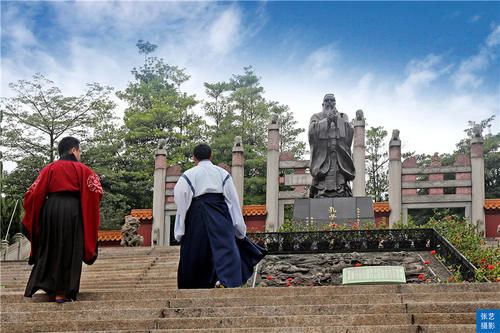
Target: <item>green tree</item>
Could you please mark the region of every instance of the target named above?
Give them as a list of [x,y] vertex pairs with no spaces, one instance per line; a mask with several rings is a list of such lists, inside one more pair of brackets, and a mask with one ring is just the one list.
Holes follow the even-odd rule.
[[109,98],[112,89],[95,83],[87,85],[87,89],[81,96],[75,97],[64,96],[59,88],[41,74],[35,74],[32,81],[21,80],[16,83],[12,83],[8,86],[15,91],[16,96],[9,98],[2,98],[1,107],[6,123],[5,129],[2,134],[2,146],[7,149],[5,155],[7,159],[15,162],[29,156],[32,157],[36,156],[41,157],[48,163],[53,162],[56,156],[58,139],[69,134],[85,139],[92,135],[92,129],[96,124],[108,120],[115,105]]
[[144,54],[146,59],[148,55],[156,50],[157,47],[158,46],[147,41],[139,40],[138,41],[136,44],[139,50],[139,54]]
[[18,232],[20,223],[22,202],[26,191],[36,178],[41,168],[55,160],[58,142],[60,138],[69,135],[79,137],[83,142],[93,138],[95,127],[111,119],[114,104],[110,99],[111,88],[102,86],[96,83],[89,84],[82,95],[75,97],[64,96],[59,88],[41,74],[35,74],[32,81],[21,80],[8,86],[15,91],[15,96],[1,99],[0,108],[6,124],[1,133],[1,145],[5,152],[3,157],[16,163],[15,169],[10,172],[3,172],[2,187],[2,214],[2,228],[6,227],[7,210],[3,208],[13,208],[13,202],[19,199],[18,214],[14,217],[19,221],[14,221],[12,231]]
[[255,73],[251,65],[243,68],[243,74],[234,74],[227,82],[205,83],[206,93],[211,99],[204,104],[205,115],[212,119],[215,124],[208,127],[209,142],[214,148],[214,162],[218,163],[222,162],[231,165],[231,154],[235,136],[241,136],[245,152],[245,204],[263,204],[265,200],[266,172],[267,142],[267,128],[272,113],[277,114],[280,122],[281,138],[280,147],[282,151],[293,151],[297,157],[301,157],[305,149],[305,144],[297,140],[297,136],[305,130],[294,128],[297,124],[287,106],[274,101],[268,101],[263,97],[264,89],[261,84],[260,79]]
[[371,127],[366,134],[366,152],[367,156],[365,161],[367,177],[366,190],[367,194],[371,196],[375,202],[387,201],[388,184],[387,171],[388,154],[384,141],[387,135],[387,131],[381,126],[377,127]]
[[122,157],[126,164],[125,178],[133,185],[129,187],[130,195],[141,199],[135,203],[136,207],[147,208],[151,206],[154,165],[154,159],[153,152],[161,138],[166,141],[168,165],[180,163],[186,168],[192,165],[191,156],[194,145],[205,137],[205,125],[201,117],[192,112],[192,107],[197,104],[194,95],[189,95],[181,90],[181,85],[189,79],[184,69],[166,64],[161,58],[147,57],[143,66],[132,69],[134,80],[129,82],[125,90],[118,92],[117,96],[128,104],[124,116],[124,133],[125,147]]
[[203,107],[206,116],[215,123],[207,126],[207,134],[211,145],[215,148],[213,151],[213,159],[215,163],[224,163],[230,165],[232,158],[232,149],[235,136],[240,135],[238,130],[235,127],[236,118],[230,105],[230,101],[228,96],[230,87],[228,83],[224,82],[219,82],[212,84],[204,82],[206,94],[212,99],[204,102]]
[[468,121],[468,126],[464,131],[467,137],[459,141],[456,145],[457,148],[453,154],[454,157],[459,154],[463,154],[470,157],[471,139],[474,127],[479,126],[483,134],[486,130],[487,133],[483,135],[484,139],[483,151],[484,153],[485,185],[485,192],[486,198],[500,198],[500,133],[491,133],[491,128],[496,116],[492,114],[492,116],[477,123],[473,121]]
[[270,102],[270,110],[271,114],[275,114],[278,116],[278,120],[280,137],[280,153],[289,152],[293,152],[296,159],[302,158],[305,152],[305,144],[303,141],[299,141],[297,138],[300,134],[305,132],[305,129],[296,127],[297,123],[288,105],[281,105],[276,102]]

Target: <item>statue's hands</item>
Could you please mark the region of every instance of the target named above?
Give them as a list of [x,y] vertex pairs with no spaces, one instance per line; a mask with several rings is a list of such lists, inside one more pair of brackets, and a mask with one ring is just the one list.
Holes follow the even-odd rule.
[[327,118],[329,123],[336,123],[336,120],[337,116],[335,112],[331,111],[327,113]]

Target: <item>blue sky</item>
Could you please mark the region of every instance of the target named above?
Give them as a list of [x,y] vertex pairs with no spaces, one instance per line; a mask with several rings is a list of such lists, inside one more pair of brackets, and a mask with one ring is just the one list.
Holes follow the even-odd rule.
[[[203,82],[215,82],[229,79],[232,74],[241,74],[244,66],[252,65],[261,79],[266,98],[289,105],[301,127],[307,127],[310,116],[320,110],[323,94],[330,92],[335,93],[339,110],[352,118],[357,109],[363,109],[369,126],[383,126],[389,131],[400,129],[404,151],[449,153],[464,135],[463,131],[469,120],[479,121],[496,113],[497,119],[492,131],[500,131],[500,2],[272,2],[178,2],[48,1],[10,2],[2,1],[1,87],[3,96],[12,96],[7,83],[29,78],[38,71],[52,80],[68,94],[80,94],[88,82],[98,82],[121,90],[131,78],[130,69],[141,65],[143,58],[134,46],[139,38],[159,45],[155,55],[164,58],[169,64],[184,67],[191,78],[183,87],[185,91],[205,100]],[[117,115],[121,116],[125,105],[118,103]]]

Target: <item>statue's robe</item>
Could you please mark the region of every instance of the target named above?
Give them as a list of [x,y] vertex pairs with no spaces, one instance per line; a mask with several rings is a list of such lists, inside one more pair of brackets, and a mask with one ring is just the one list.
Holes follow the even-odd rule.
[[34,264],[25,292],[25,297],[31,297],[37,290],[41,289],[50,294],[64,295],[68,298],[75,299],[79,290],[82,261],[90,265],[97,259],[97,238],[100,221],[99,206],[103,193],[99,178],[91,169],[79,162],[73,154],[65,154],[59,160],[50,164],[43,168],[35,181],[26,192],[23,205],[25,212],[23,219],[23,232],[31,243],[30,264]]
[[[309,138],[311,159],[310,170],[313,180],[310,196],[317,197],[353,196],[347,181],[353,180],[355,176],[355,170],[352,158],[351,148],[354,132],[353,126],[349,123],[347,115],[343,113],[338,113],[337,121],[329,126],[327,118],[324,112],[314,114],[311,118],[309,128]],[[325,179],[328,174],[333,172],[334,169],[338,175],[333,184]]]

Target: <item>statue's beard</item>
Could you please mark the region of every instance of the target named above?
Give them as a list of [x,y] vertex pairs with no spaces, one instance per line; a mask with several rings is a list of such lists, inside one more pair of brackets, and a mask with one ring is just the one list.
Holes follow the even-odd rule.
[[335,105],[333,104],[325,104],[324,109],[324,111],[328,113],[335,112],[336,110]]

